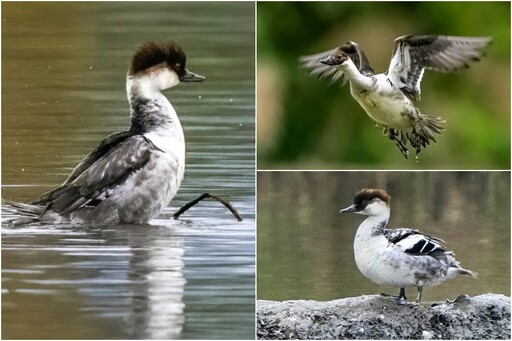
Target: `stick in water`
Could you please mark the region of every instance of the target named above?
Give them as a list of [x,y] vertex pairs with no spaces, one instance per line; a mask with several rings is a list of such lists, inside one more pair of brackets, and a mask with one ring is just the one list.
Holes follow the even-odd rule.
[[201,201],[207,198],[211,198],[216,200],[223,204],[235,217],[239,222],[243,220],[242,218],[237,211],[230,203],[215,195],[208,193],[204,193],[192,201],[191,201],[182,206],[178,211],[173,214],[173,219],[178,219],[180,215],[187,211],[189,209],[194,206]]

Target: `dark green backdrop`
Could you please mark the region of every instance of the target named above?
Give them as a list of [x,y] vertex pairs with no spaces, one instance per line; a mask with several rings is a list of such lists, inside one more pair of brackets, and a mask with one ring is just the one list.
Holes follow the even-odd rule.
[[[368,168],[407,169],[508,169],[510,165],[510,3],[506,2],[368,2],[304,2],[258,3],[258,169],[293,168],[305,169],[340,168],[361,169]],[[406,162],[392,142],[388,141],[350,95],[348,86],[342,88],[338,85],[328,86],[326,81],[318,81],[299,66],[299,56],[324,51],[351,40],[361,44],[376,72],[384,72],[388,67],[394,38],[409,33],[475,36],[491,36],[494,42],[487,50],[487,56],[479,63],[472,64],[471,68],[455,74],[425,73],[422,84],[423,99],[418,106],[423,113],[441,116],[446,119],[448,127],[436,144],[421,152],[418,161],[413,157]]]

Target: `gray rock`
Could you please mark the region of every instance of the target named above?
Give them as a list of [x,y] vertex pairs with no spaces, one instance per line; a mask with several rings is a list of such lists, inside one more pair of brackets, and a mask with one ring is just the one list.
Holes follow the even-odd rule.
[[428,306],[409,303],[402,305],[396,304],[393,299],[377,295],[370,295],[323,302],[302,300],[281,302],[257,300],[257,339],[456,339],[511,339],[510,313],[511,303],[509,297],[497,294],[485,294],[474,297],[464,295],[460,296],[453,302],[447,302],[433,306]]

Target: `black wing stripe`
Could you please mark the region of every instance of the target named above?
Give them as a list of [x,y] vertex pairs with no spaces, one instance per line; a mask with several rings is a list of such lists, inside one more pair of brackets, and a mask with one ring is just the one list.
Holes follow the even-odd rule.
[[439,251],[445,251],[443,246],[444,240],[434,237],[427,236],[423,234],[417,230],[413,229],[402,228],[400,229],[388,229],[384,230],[384,236],[388,239],[390,243],[396,244],[407,239],[407,238],[416,235],[418,235],[422,238],[413,245],[404,251],[406,253],[418,255],[428,255],[434,252]]
[[435,244],[428,240],[424,239],[422,239],[410,248],[405,250],[406,253],[415,254],[428,254],[433,251],[439,248],[439,245]]

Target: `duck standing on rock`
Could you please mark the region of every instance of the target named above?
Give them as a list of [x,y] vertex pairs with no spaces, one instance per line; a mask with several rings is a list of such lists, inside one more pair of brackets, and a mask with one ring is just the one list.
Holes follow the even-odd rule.
[[361,224],[357,231],[354,242],[354,255],[357,266],[362,274],[377,284],[400,287],[399,295],[396,299],[397,303],[404,303],[406,299],[405,292],[405,287],[417,287],[418,291],[416,302],[420,304],[423,287],[437,285],[448,279],[461,275],[476,277],[476,273],[461,267],[459,263],[454,257],[454,253],[445,249],[443,245],[444,241],[438,238],[425,235],[415,229],[386,229],[390,215],[390,197],[383,189],[363,189],[355,194],[354,204],[340,211],[340,213],[354,213],[368,216]]

